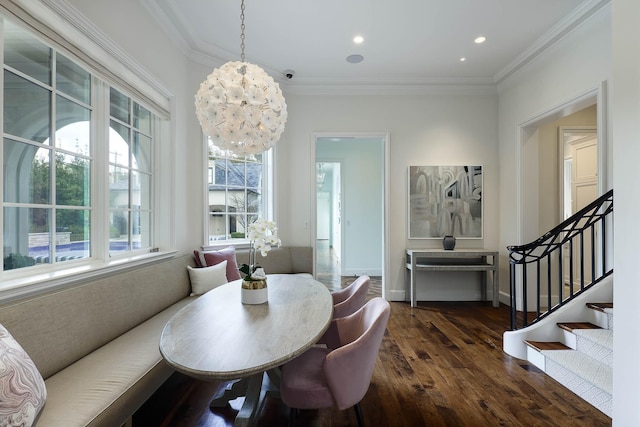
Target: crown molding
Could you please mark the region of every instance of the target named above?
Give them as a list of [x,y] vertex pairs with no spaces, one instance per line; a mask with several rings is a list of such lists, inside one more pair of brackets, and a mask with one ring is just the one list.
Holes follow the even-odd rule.
[[491,78],[425,78],[423,79],[376,79],[364,80],[360,79],[348,81],[342,80],[306,81],[296,79],[296,82],[286,82],[280,86],[285,94],[306,95],[445,95],[497,95],[497,87]]
[[500,71],[494,75],[494,83],[500,84],[512,75],[544,52],[611,2],[611,0],[588,0],[582,4],[571,13],[565,17],[539,38],[530,46]]
[[[112,40],[92,22],[79,12],[67,0],[42,0],[38,2],[21,2],[24,9],[40,22],[48,26],[61,36],[62,47],[73,47],[84,54],[79,56],[95,60],[97,64],[101,64],[112,70],[119,70],[118,75],[128,74],[129,84],[138,89],[144,97],[166,114],[171,109],[170,102],[174,95],[159,80]],[[110,75],[106,71],[103,76]]]

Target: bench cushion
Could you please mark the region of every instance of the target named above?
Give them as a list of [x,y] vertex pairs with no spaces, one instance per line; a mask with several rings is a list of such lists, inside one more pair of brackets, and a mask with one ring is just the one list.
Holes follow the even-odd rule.
[[159,350],[159,340],[163,327],[172,316],[196,297],[188,297],[171,306],[155,316],[79,360],[46,380],[46,385],[49,397],[38,421],[39,425],[50,427],[99,426],[121,426],[174,371],[164,362]]

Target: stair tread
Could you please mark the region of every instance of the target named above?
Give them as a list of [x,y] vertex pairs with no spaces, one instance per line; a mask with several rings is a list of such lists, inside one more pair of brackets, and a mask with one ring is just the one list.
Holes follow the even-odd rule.
[[612,368],[601,362],[597,361],[583,353],[573,350],[544,350],[542,354],[559,365],[572,372],[585,380],[607,392],[612,394]]
[[539,341],[525,340],[525,343],[531,347],[539,351],[546,350],[565,350],[571,348],[560,342],[547,342]]
[[613,308],[613,303],[609,303],[599,302],[597,303],[588,303],[586,304],[589,308],[603,312],[611,311]]
[[574,330],[579,329],[602,329],[601,327],[592,323],[588,322],[560,322],[556,324],[561,328],[571,332]]

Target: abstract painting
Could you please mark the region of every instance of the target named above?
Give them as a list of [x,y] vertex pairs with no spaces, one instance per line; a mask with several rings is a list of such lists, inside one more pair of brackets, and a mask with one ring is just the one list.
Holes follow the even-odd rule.
[[452,235],[457,238],[482,238],[483,226],[482,188],[483,184],[482,166],[409,166],[409,206],[408,233],[410,239],[441,238],[447,235]]

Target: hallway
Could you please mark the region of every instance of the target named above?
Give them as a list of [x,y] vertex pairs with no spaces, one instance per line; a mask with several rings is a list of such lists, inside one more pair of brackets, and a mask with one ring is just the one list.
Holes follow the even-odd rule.
[[[357,277],[353,276],[341,276],[340,265],[335,256],[332,249],[329,244],[329,240],[316,240],[316,279],[327,286],[330,291],[338,290],[350,284]],[[382,296],[382,280],[381,276],[371,276],[371,281],[369,291],[369,297]]]

